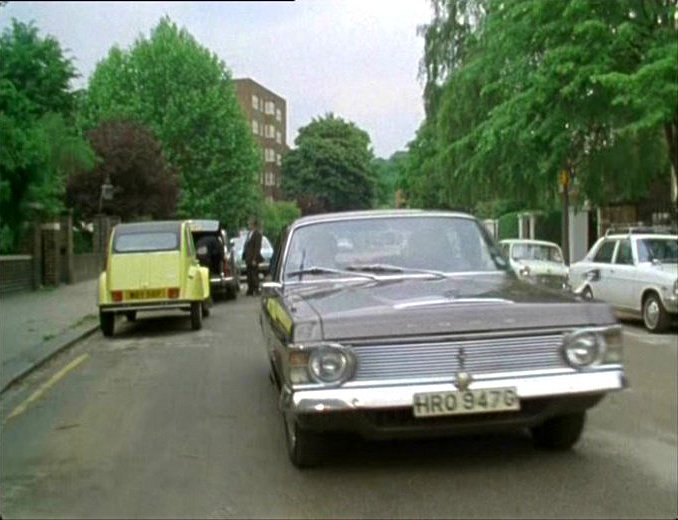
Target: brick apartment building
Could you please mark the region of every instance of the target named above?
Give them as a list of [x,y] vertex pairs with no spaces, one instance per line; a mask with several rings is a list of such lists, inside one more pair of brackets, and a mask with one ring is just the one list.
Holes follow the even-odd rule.
[[248,119],[253,134],[261,145],[264,163],[264,169],[260,175],[260,181],[266,200],[282,200],[281,184],[282,180],[281,161],[288,148],[286,142],[286,125],[287,119],[286,100],[253,80],[249,78],[234,79],[239,102]]

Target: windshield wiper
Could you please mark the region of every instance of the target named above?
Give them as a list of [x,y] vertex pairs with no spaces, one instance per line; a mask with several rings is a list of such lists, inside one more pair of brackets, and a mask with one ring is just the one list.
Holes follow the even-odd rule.
[[379,280],[376,276],[365,273],[355,272],[351,270],[344,270],[324,267],[316,266],[310,266],[310,267],[297,270],[286,273],[286,277],[300,276],[300,280],[302,275],[340,274],[352,276],[359,276],[375,280]]
[[429,274],[441,279],[447,277],[444,272],[440,271],[424,269],[406,268],[389,264],[357,264],[346,267],[347,271],[369,272],[386,274],[387,273],[414,273]]

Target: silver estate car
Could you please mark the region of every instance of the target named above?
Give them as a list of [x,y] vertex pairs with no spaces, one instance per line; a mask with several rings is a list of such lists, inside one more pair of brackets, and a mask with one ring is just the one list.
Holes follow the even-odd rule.
[[289,458],[298,467],[320,464],[327,448],[327,432],[354,432],[371,439],[456,434],[526,427],[539,447],[569,450],[581,436],[587,412],[609,392],[623,389],[627,385],[622,360],[622,332],[610,306],[520,281],[481,224],[468,214],[432,211],[394,210],[338,213],[303,217],[292,224],[284,233],[274,257],[271,281],[263,284],[260,317],[271,377],[277,387]]

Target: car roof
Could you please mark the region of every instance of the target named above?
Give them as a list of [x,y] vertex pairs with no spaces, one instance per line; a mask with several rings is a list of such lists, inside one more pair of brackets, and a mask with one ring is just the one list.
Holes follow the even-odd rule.
[[368,210],[337,212],[319,214],[311,215],[299,218],[293,223],[293,227],[302,226],[308,224],[344,220],[371,218],[406,217],[429,217],[433,216],[444,217],[456,217],[472,219],[475,218],[467,213],[439,210],[399,209],[397,210]]
[[162,232],[181,232],[181,227],[184,221],[147,221],[149,222],[126,223],[122,223],[115,226],[115,230],[116,234],[127,233]]
[[622,239],[632,238],[637,239],[669,239],[678,240],[678,235],[664,234],[651,233],[643,234],[636,233],[632,234],[624,233],[618,234],[611,234],[600,238],[615,239],[615,240]]
[[530,239],[505,239],[500,241],[500,244],[511,244],[520,243],[525,244],[544,245],[549,246],[560,247],[559,245],[553,242],[540,240]]
[[216,232],[220,230],[220,224],[218,220],[204,219],[196,219],[187,221],[192,232]]

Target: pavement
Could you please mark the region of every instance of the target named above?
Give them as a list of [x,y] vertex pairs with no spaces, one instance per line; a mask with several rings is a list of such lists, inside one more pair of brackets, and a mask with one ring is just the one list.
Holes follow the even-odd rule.
[[0,394],[15,382],[65,348],[96,330],[98,323],[96,295],[97,280],[94,279],[71,285],[63,285],[56,288],[45,288],[35,291],[0,296]]
[[629,390],[611,394],[590,412],[582,439],[571,453],[553,453],[536,450],[525,433],[389,442],[369,442],[347,436],[329,443],[327,464],[304,472],[293,468],[287,457],[276,393],[268,378],[268,363],[258,321],[259,299],[240,296],[237,300],[215,304],[201,331],[191,331],[189,316],[178,312],[143,316],[134,323],[118,320],[114,338],[104,338],[98,331],[56,357],[0,396],[0,498],[3,518],[629,518],[676,518],[678,514],[678,439],[677,334],[650,335],[636,324],[624,323]]

